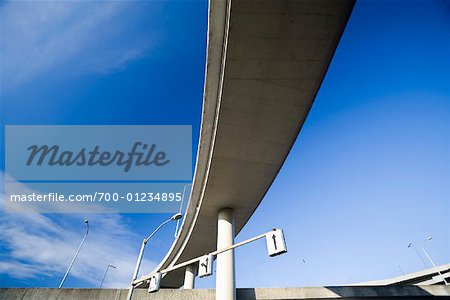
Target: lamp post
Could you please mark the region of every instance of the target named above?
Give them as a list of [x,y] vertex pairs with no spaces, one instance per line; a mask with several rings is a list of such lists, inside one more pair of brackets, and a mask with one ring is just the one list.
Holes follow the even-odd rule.
[[[430,256],[425,249],[425,243],[430,240],[432,240],[432,237],[430,236],[423,242],[421,247],[422,251],[423,251],[430,262],[434,268],[438,268],[437,267],[433,261]],[[438,269],[438,274],[440,275],[443,280],[445,284],[445,285],[449,285],[449,284],[446,279],[441,273]]]
[[134,282],[137,278],[142,260],[145,247],[147,243],[156,232],[166,224],[174,220],[178,220],[182,217],[182,213],[177,213],[174,215],[166,220],[157,227],[147,238],[143,239],[138,257],[134,271],[132,279],[127,298],[127,300],[131,300],[133,292],[134,286],[133,287]]
[[402,275],[406,275],[405,274],[400,264],[399,263],[398,267],[402,274]]
[[67,270],[65,274],[60,283],[58,288],[62,288],[63,285],[74,263],[85,241],[88,235],[89,229],[89,223],[87,219],[84,221],[86,225],[86,232],[75,254],[71,261]]
[[[184,201],[186,190],[186,189],[188,186],[192,186],[192,183],[188,184],[186,184],[183,189],[183,193],[182,198],[180,205],[179,213],[182,213]],[[176,227],[174,235],[175,238],[178,238],[179,230],[178,232],[179,227],[180,219],[178,219],[176,225]]]
[[424,265],[425,268],[429,268],[428,267],[425,262],[423,258],[420,254],[416,247],[415,246],[411,241],[408,246],[408,248],[411,248],[412,247],[415,251],[421,260]]
[[108,271],[110,267],[115,269],[116,267],[112,265],[109,264],[107,267],[102,280],[100,285],[100,289],[101,288],[103,284],[106,277]]

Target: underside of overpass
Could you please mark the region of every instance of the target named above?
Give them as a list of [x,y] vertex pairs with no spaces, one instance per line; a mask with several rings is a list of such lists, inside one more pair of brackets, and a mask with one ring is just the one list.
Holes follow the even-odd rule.
[[[232,208],[234,215],[235,234],[239,233],[260,203],[282,166],[307,116],[324,77],[354,5],[354,0],[209,0],[208,41],[202,121],[195,174],[190,199],[180,233],[166,256],[154,272],[164,269],[212,251],[216,250],[218,211],[223,208]],[[162,287],[177,288],[183,285],[184,268],[163,275]]]

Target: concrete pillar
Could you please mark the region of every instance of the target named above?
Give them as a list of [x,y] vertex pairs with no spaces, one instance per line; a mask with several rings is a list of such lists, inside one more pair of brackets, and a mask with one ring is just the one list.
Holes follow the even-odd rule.
[[197,274],[197,263],[195,263],[190,265],[189,265],[186,267],[184,280],[184,284],[183,289],[194,289],[195,285],[195,278]]
[[[235,280],[234,259],[234,250],[230,250],[217,255],[216,264],[216,300],[235,300],[236,298]],[[221,249],[233,245],[235,232],[234,229],[234,219],[233,210],[229,208],[220,209],[218,216],[217,239],[217,249]]]

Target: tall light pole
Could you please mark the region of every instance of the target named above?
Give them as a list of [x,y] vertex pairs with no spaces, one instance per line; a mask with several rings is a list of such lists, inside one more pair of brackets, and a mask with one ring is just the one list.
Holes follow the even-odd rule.
[[398,268],[399,268],[402,274],[402,275],[406,275],[405,274],[400,264],[398,264]]
[[425,261],[422,256],[421,256],[419,252],[415,246],[411,241],[408,246],[408,248],[411,248],[412,247],[415,251],[421,260],[424,265],[425,268],[429,268],[428,267]]
[[71,261],[67,270],[65,274],[60,283],[58,288],[62,288],[63,285],[74,263],[88,235],[89,229],[89,223],[87,219],[84,221],[86,225],[86,232],[75,254]]
[[[184,201],[186,190],[186,189],[188,186],[192,186],[192,183],[188,184],[186,184],[183,189],[183,193],[182,198],[180,205],[179,213],[183,213],[182,212]],[[178,231],[179,227],[180,219],[178,219],[176,225],[175,234],[174,232],[174,237],[177,238],[179,233]]]
[[173,216],[166,220],[157,227],[147,238],[143,239],[138,257],[133,275],[127,298],[127,300],[131,300],[134,288],[134,282],[137,278],[142,260],[144,251],[146,244],[156,232],[166,224],[174,220],[178,220],[182,217],[182,213],[177,213],[173,215]]
[[103,284],[106,277],[108,271],[110,267],[115,269],[116,267],[112,265],[109,264],[107,267],[102,280],[100,285],[100,289],[101,288]]
[[[426,242],[433,239],[432,238],[430,235],[424,242],[423,242],[421,247],[422,251],[423,251],[430,262],[434,268],[437,268],[435,264],[428,253],[427,252],[424,247]],[[438,274],[440,275],[443,280],[445,284],[445,285],[449,285],[449,284],[445,278],[438,269]]]

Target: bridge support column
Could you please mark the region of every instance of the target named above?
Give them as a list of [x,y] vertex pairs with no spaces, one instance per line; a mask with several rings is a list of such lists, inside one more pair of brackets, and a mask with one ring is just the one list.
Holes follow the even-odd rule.
[[197,264],[195,263],[190,265],[189,265],[186,267],[184,280],[184,284],[183,289],[194,289],[195,285],[195,279],[197,272]]
[[[224,252],[217,255],[216,266],[216,300],[235,300],[236,298],[235,280],[234,259],[234,250],[231,250]],[[233,245],[235,232],[234,229],[234,219],[233,210],[229,208],[220,209],[218,216],[217,239],[217,249],[221,249]]]

